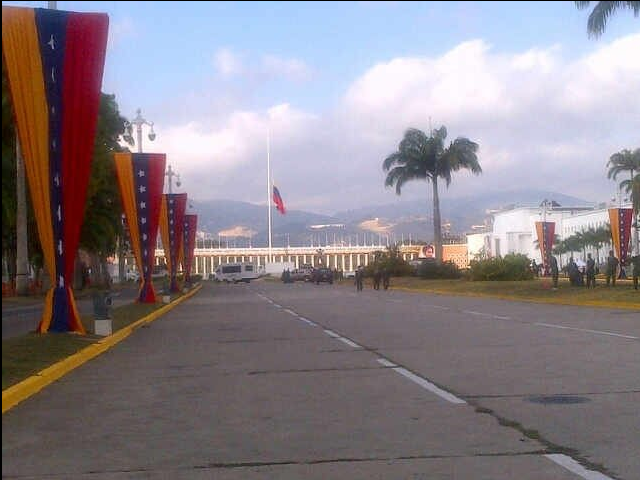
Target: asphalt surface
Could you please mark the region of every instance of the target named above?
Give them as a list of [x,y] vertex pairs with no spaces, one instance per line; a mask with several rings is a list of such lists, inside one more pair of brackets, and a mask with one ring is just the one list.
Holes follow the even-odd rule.
[[356,290],[336,285],[286,284],[259,281],[246,285],[206,285],[197,295],[3,415],[3,478],[104,479],[142,478],[177,479],[421,478],[426,479],[639,479],[640,473],[640,312],[522,303],[488,299],[440,296],[391,291]]

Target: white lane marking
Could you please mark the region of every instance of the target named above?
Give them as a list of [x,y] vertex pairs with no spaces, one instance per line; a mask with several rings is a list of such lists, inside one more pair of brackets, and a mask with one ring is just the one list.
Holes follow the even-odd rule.
[[424,379],[401,367],[397,367],[392,369],[397,372],[411,380],[422,387],[426,389],[439,396],[445,400],[455,404],[466,404],[467,402],[444,390],[443,390],[430,382]]
[[588,470],[572,458],[563,454],[546,454],[545,457],[557,464],[578,475],[586,480],[613,480],[612,478],[599,472],[592,470]]
[[463,310],[462,313],[465,313],[473,315],[491,318],[494,318],[504,320],[511,320],[511,317],[485,313],[481,312],[471,311],[467,310]]
[[378,358],[377,361],[381,364],[386,367],[396,367],[398,366],[394,363],[386,359],[382,358]]
[[451,308],[444,306],[429,304],[426,306],[430,307],[443,310],[448,310]]
[[299,319],[308,324],[312,326],[317,326],[317,324],[301,316],[298,316]]
[[275,306],[277,308],[284,308],[280,305],[275,303],[272,303],[274,307]]
[[590,333],[605,335],[618,337],[632,339],[639,339],[639,337],[621,334],[610,332],[572,327],[565,326],[545,323],[541,322],[537,322],[533,324],[535,325],[553,328],[572,330],[580,331]]
[[298,314],[289,309],[285,308],[283,310],[288,313],[294,316],[298,316],[296,315]]
[[329,330],[325,329],[324,332],[328,335],[334,338],[340,338],[340,335],[336,333],[331,330]]
[[480,312],[465,310],[463,310],[462,313],[465,313],[478,316],[488,317],[492,317],[493,315]]
[[361,346],[357,344],[346,338],[342,337],[337,337],[337,339],[351,347],[356,348],[362,348]]

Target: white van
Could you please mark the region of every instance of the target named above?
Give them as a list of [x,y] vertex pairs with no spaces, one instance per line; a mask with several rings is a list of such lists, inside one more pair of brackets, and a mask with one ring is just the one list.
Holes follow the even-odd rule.
[[214,273],[215,280],[221,282],[242,282],[249,283],[250,281],[259,277],[258,269],[254,263],[230,263],[218,266]]

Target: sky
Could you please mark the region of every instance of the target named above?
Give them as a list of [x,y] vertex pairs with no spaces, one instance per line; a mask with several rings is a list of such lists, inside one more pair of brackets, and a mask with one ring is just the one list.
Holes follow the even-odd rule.
[[[640,21],[630,10],[619,10],[609,21],[602,37],[589,39],[586,29],[589,10],[578,10],[573,2],[128,2],[57,2],[58,10],[103,12],[109,14],[109,35],[102,91],[115,95],[121,114],[131,120],[139,107],[145,119],[154,123],[156,138],[152,143],[144,126],[143,151],[167,153],[167,162],[181,175],[181,190],[194,200],[227,199],[266,205],[268,192],[267,162],[287,209],[328,214],[366,206],[432,198],[425,181],[410,181],[399,196],[384,184],[383,159],[395,151],[407,128],[448,128],[448,142],[463,136],[479,144],[478,157],[483,174],[456,173],[450,187],[440,186],[441,201],[489,192],[534,189],[558,192],[594,202],[609,201],[616,193],[616,183],[606,177],[608,157],[621,150],[640,148]],[[48,2],[6,2],[2,4],[46,8]]]

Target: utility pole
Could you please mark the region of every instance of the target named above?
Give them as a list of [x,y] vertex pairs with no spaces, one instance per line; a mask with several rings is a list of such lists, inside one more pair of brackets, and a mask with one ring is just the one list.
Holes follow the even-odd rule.
[[16,168],[17,172],[16,181],[16,193],[17,197],[16,218],[16,291],[17,295],[23,296],[28,294],[28,242],[27,219],[26,187],[25,182],[25,171],[24,162],[22,157],[20,143],[16,133]]

